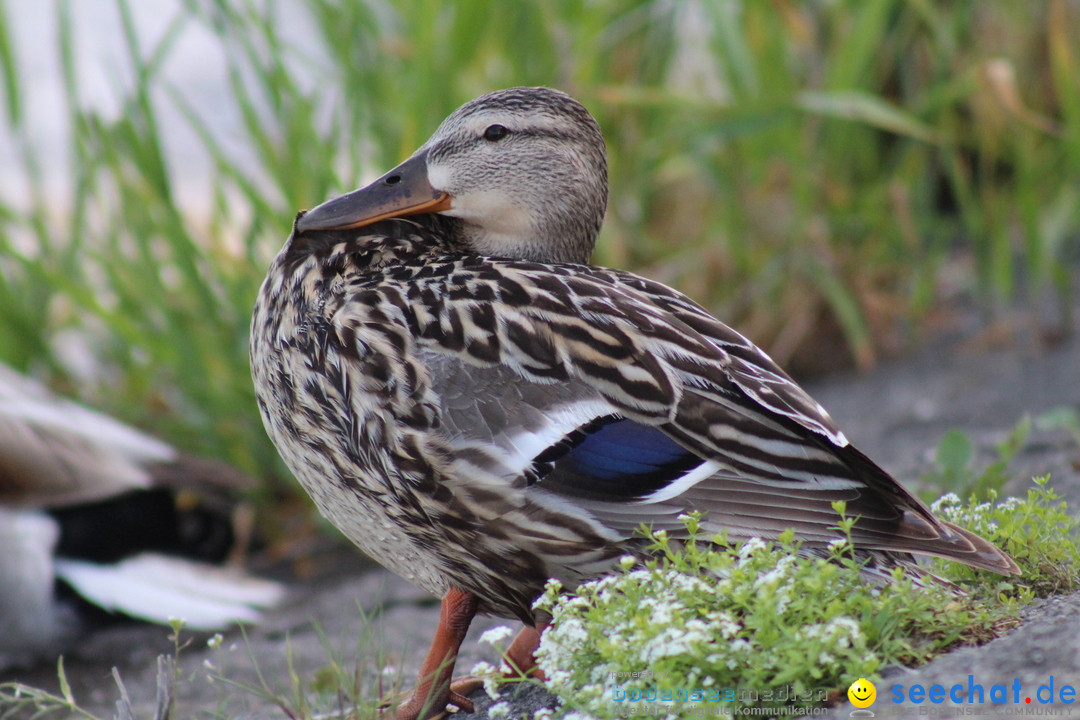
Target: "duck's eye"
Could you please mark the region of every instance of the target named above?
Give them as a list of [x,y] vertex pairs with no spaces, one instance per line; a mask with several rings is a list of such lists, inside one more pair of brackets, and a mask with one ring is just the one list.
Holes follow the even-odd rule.
[[494,124],[486,128],[483,134],[483,138],[488,141],[497,141],[505,137],[509,134],[509,130],[504,125]]

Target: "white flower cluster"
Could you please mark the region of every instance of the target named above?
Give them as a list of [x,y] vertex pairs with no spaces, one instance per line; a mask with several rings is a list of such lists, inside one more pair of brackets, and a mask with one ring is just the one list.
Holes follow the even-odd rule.
[[[616,700],[662,689],[704,689],[737,686],[749,667],[762,679],[785,677],[794,662],[812,661],[825,673],[839,676],[870,656],[864,634],[855,619],[824,610],[826,603],[806,603],[806,598],[839,574],[839,568],[823,559],[800,558],[759,539],[749,539],[732,554],[711,546],[666,565],[641,566],[635,558],[626,558],[621,572],[581,585],[573,594],[564,595],[558,582],[552,581],[535,606],[552,614],[553,622],[542,638],[537,658],[551,691],[573,701],[550,717],[562,720],[588,720],[611,717],[622,705]],[[681,716],[688,705],[667,700],[673,718]],[[856,574],[845,588],[831,591],[844,598],[853,583],[860,583]],[[832,550],[841,552],[848,541],[840,540]],[[657,539],[668,548],[666,536],[658,532]]]
[[942,496],[932,503],[931,508],[932,512],[936,515],[944,515],[951,512],[954,512],[962,506],[962,500],[954,493],[950,492]]
[[826,623],[818,623],[801,628],[798,634],[801,643],[808,647],[815,647],[817,651],[817,662],[823,666],[829,666],[837,663],[839,651],[865,646],[865,637],[858,623],[849,617],[841,616],[832,619]]
[[500,669],[485,661],[479,661],[470,669],[470,675],[474,676],[481,679],[486,693],[490,698],[494,699],[498,697],[499,693],[498,685],[503,676]]
[[991,535],[998,530],[998,524],[992,519],[994,511],[1013,511],[1025,501],[1015,497],[1010,497],[998,503],[985,502],[977,505],[964,504],[956,494],[948,493],[940,498],[931,505],[931,510],[936,514],[952,523],[971,528],[979,535]]
[[512,629],[506,626],[497,626],[487,630],[481,634],[478,642],[483,643],[490,644],[494,646],[512,635],[513,633]]

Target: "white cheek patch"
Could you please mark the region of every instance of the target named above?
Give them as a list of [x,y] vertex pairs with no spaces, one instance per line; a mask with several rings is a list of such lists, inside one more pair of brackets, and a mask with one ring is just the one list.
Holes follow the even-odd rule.
[[449,164],[429,164],[427,172],[429,183],[433,189],[449,194],[449,208],[438,214],[460,219],[470,227],[469,235],[473,248],[481,254],[503,256],[509,253],[521,252],[520,246],[535,234],[534,217],[535,209],[515,200],[509,191],[504,188],[460,191],[455,187],[459,182]]
[[450,193],[450,208],[440,214],[458,218],[479,226],[489,233],[521,236],[527,234],[531,227],[529,216],[526,208],[514,202],[508,193],[497,190],[480,190],[464,193],[453,192],[452,172],[449,166],[433,164],[428,166],[428,181],[433,189]]
[[451,209],[442,214],[462,219],[467,222],[481,227],[487,235],[503,235],[513,237],[528,237],[531,233],[530,214],[526,208],[512,201],[506,193],[492,190],[472,192],[452,197]]
[[444,191],[449,185],[451,172],[449,167],[442,165],[428,164],[427,171],[429,183],[434,190]]

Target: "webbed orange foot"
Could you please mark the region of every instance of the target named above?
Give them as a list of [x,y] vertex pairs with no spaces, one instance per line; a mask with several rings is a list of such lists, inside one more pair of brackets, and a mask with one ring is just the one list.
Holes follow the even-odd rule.
[[477,609],[478,599],[470,593],[456,588],[450,588],[442,599],[439,623],[431,646],[421,668],[417,687],[408,699],[398,707],[395,713],[397,720],[438,720],[446,715],[447,704],[452,704],[466,712],[473,712],[474,704],[465,696],[480,686],[469,682],[470,678],[452,679],[458,651]]

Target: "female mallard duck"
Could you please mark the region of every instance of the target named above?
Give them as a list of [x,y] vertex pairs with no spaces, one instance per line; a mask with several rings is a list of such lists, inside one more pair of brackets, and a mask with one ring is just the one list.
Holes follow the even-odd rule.
[[291,237],[271,266],[255,307],[251,337],[253,374],[264,424],[283,457],[323,514],[375,560],[444,599],[440,624],[414,694],[397,712],[401,719],[442,712],[447,702],[471,708],[450,680],[458,647],[475,612],[520,618],[526,627],[511,646],[510,660],[527,669],[545,621],[531,607],[549,577],[569,587],[609,571],[621,555],[644,552],[634,533],[643,523],[678,534],[685,511],[700,510],[707,532],[727,531],[729,539],[774,538],[790,527],[811,553],[837,538],[835,501],[846,501],[848,514],[858,517],[851,539],[878,567],[912,563],[910,553],[942,556],[1006,575],[1019,572],[1012,560],[988,542],[934,517],[927,508],[845,439],[828,414],[759,349],[676,290],[629,273],[587,265],[608,201],[605,147],[598,125],[585,108],[566,94],[546,88],[517,88],[487,94],[457,109],[413,156],[374,183],[299,215]]

